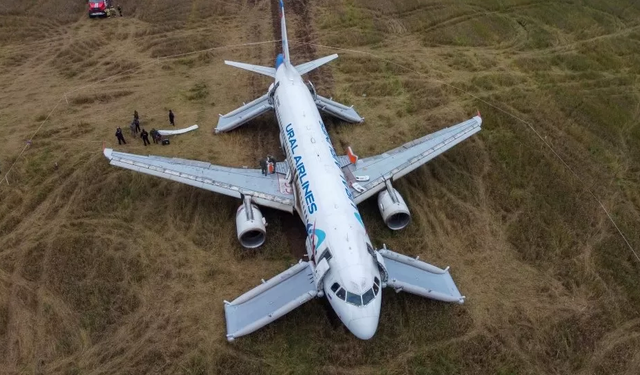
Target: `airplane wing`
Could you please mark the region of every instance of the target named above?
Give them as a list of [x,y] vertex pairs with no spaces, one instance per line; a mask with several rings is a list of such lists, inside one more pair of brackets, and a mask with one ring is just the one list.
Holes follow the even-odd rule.
[[227,328],[227,340],[232,341],[238,337],[246,335],[272,322],[315,297],[318,292],[315,282],[313,266],[309,262],[300,261],[299,263],[269,280],[242,295],[231,302],[225,301],[225,312]]
[[183,183],[240,199],[242,195],[252,197],[253,202],[262,206],[269,207],[292,213],[294,208],[294,200],[291,189],[286,181],[286,169],[278,163],[275,173],[264,176],[260,169],[235,168],[219,166],[205,162],[184,159],[153,156],[144,156],[114,151],[113,149],[105,148],[103,152],[112,165]]
[[396,180],[441,154],[481,130],[482,118],[478,115],[469,120],[414,140],[394,149],[378,155],[361,159],[354,164],[350,163],[342,167],[343,171],[352,191],[354,202],[358,204],[385,188],[385,180]]

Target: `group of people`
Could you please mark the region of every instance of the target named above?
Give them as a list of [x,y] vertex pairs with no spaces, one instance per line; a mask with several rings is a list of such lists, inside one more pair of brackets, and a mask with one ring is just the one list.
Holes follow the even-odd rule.
[[[130,125],[131,135],[133,136],[137,136],[139,132],[145,146],[150,145],[151,144],[148,138],[150,134],[154,143],[159,143],[162,141],[162,137],[158,131],[153,127],[149,134],[145,129],[140,127],[139,115],[137,111],[138,110],[134,110],[133,119]],[[118,126],[115,135],[118,140],[119,145],[126,144],[125,138],[121,128]],[[175,116],[171,109],[169,111],[169,121],[172,126],[175,126]]]

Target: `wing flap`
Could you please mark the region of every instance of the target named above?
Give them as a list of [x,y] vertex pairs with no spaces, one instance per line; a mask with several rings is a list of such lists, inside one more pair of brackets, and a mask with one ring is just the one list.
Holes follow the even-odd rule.
[[450,302],[463,304],[465,297],[461,295],[450,274],[448,268],[444,270],[422,261],[385,249],[377,251],[384,258],[384,262],[388,275],[387,286],[392,287],[398,292],[403,291],[439,301]]
[[313,267],[307,262],[302,261],[289,269],[274,277],[242,295],[231,302],[225,302],[225,311],[227,330],[227,340],[232,341],[236,338],[249,334],[280,318],[301,305],[314,298],[317,294],[313,273]]
[[263,206],[270,207],[289,212],[293,212],[293,196],[290,191],[283,190],[283,184],[284,176],[278,173],[265,176],[257,169],[223,167],[204,162],[175,158],[168,158],[156,156],[144,156],[113,151],[108,148],[103,151],[112,165],[175,181],[240,199],[241,195],[250,196],[255,203]]
[[274,108],[269,102],[268,98],[268,94],[266,94],[224,115],[220,116],[215,132],[217,133],[230,131],[263,114]]

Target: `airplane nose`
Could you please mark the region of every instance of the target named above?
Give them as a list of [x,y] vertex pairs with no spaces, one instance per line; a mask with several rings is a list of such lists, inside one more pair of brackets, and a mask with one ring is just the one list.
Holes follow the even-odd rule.
[[348,324],[348,328],[354,335],[360,339],[365,340],[371,339],[376,332],[379,318],[380,317],[377,316],[373,317],[368,317],[352,319]]

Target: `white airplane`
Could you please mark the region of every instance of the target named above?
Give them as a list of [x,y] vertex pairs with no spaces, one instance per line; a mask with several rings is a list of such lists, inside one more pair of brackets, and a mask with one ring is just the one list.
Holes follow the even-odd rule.
[[336,58],[336,54],[295,66],[290,61],[283,4],[281,0],[282,53],[277,56],[275,67],[265,67],[226,61],[230,65],[272,77],[274,81],[265,95],[221,117],[215,132],[229,131],[270,110],[274,109],[280,130],[280,140],[286,159],[265,175],[260,169],[230,168],[199,161],[151,156],[141,156],[105,149],[104,153],[113,165],[180,182],[241,199],[242,203],[236,213],[237,238],[245,248],[255,248],[263,244],[266,237],[266,223],[257,205],[299,214],[307,229],[306,251],[309,261],[302,261],[230,302],[224,300],[228,341],[249,334],[286,314],[311,299],[325,296],[345,326],[360,339],[370,339],[377,330],[382,299],[381,288],[388,287],[441,301],[460,303],[465,302],[447,270],[385,249],[374,249],[356,205],[378,193],[378,204],[383,220],[391,230],[400,230],[409,224],[410,213],[402,197],[391,183],[481,130],[482,119],[479,115],[459,124],[419,138],[380,155],[359,159],[349,148],[346,157],[337,155],[317,109],[350,122],[364,121],[352,108],[318,95],[311,84],[302,82],[302,75]]

